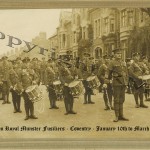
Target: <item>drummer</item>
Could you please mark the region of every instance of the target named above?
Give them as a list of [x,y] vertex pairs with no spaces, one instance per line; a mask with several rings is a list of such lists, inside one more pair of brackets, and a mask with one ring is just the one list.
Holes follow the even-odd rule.
[[50,104],[50,108],[48,109],[56,109],[60,108],[56,106],[57,95],[56,94],[53,83],[57,78],[58,80],[58,76],[52,67],[52,65],[50,64],[52,60],[51,61],[51,57],[48,61],[47,67],[46,70],[46,79],[45,79],[49,95]]
[[[140,58],[140,54],[139,53],[135,53],[131,56],[133,57],[133,62],[130,67],[129,70],[129,74],[132,79],[134,82],[133,89],[133,93],[136,105],[135,107],[137,108],[141,107],[143,108],[147,108],[149,107],[145,105],[143,101],[144,91],[143,83],[142,78],[141,76],[145,75],[146,71],[144,67],[143,68],[140,61],[139,63]],[[140,105],[138,99],[138,98],[140,98]]]
[[29,118],[34,119],[38,119],[34,114],[34,107],[33,103],[29,98],[26,92],[27,88],[33,85],[37,84],[38,78],[39,77],[35,74],[34,70],[29,67],[30,66],[25,64],[29,64],[30,59],[25,58],[23,61],[23,63],[21,75],[21,82],[23,87],[22,94],[24,100],[26,116],[24,120],[28,120]]
[[[82,104],[94,104],[94,102],[92,102],[91,97],[92,93],[93,95],[93,90],[88,86],[88,82],[85,80],[91,75],[91,71],[88,67],[88,64],[85,62],[89,62],[86,60],[81,64],[83,65],[80,65],[80,68],[82,71],[83,85],[85,89],[84,98],[84,103]],[[86,59],[88,59],[87,57]]]
[[73,107],[74,101],[73,94],[72,96],[69,86],[68,88],[70,82],[71,83],[73,80],[73,76],[72,76],[70,71],[68,67],[69,67],[72,65],[66,62],[59,61],[58,64],[59,64],[58,67],[60,80],[63,85],[63,94],[65,106],[66,111],[65,115],[71,114],[75,114],[77,113],[73,111]]

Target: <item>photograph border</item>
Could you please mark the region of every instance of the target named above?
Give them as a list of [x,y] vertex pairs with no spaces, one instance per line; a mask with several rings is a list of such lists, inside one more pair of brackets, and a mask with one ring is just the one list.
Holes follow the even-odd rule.
[[[0,149],[96,149],[94,150],[101,149],[122,149],[120,150],[127,149],[149,149],[150,145],[150,141],[149,139],[141,138],[140,140],[134,139],[118,139],[114,138],[114,140],[107,138],[109,139],[98,139],[92,138],[82,139],[78,138],[72,139],[68,138],[64,139],[57,138],[36,138],[38,139],[28,138],[18,138],[14,139],[1,137],[0,142]],[[82,8],[111,7],[141,7],[139,8],[146,7],[150,7],[150,1],[148,0],[116,0],[63,0],[0,0],[0,9],[42,9],[73,8]]]

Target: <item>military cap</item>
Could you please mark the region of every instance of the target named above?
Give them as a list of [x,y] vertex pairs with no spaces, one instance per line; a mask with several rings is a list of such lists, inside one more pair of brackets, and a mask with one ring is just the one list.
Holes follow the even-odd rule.
[[88,58],[91,60],[92,60],[95,58],[93,57]]
[[3,60],[9,58],[7,56],[3,56],[2,59]]
[[30,58],[28,57],[26,57],[21,61],[26,62],[30,61]]
[[84,55],[86,57],[90,57],[90,54],[85,52]]
[[115,54],[118,53],[121,53],[121,49],[117,48],[111,51]]
[[110,57],[110,56],[106,54],[104,55],[103,56],[104,59],[109,59]]
[[139,56],[140,56],[140,53],[136,52],[132,54],[132,57]]
[[33,58],[31,59],[33,60],[37,60],[39,59],[35,57]]
[[147,59],[148,61],[148,57],[144,55],[143,57],[142,55],[142,59]]
[[126,58],[126,62],[129,62],[131,59],[132,58]]
[[21,60],[21,57],[17,57],[16,60]]

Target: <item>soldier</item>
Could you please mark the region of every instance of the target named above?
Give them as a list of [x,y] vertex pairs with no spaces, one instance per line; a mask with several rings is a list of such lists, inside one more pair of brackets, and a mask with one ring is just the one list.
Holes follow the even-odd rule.
[[103,85],[103,89],[104,91],[103,96],[105,104],[105,110],[109,110],[112,109],[112,110],[114,109],[112,105],[113,90],[112,89],[112,81],[108,79],[108,74],[109,70],[108,68],[110,60],[108,55],[104,55],[103,58],[103,63],[100,67],[99,69],[98,76],[102,85]]
[[71,92],[69,86],[69,82],[70,84],[73,80],[73,78],[70,71],[68,67],[70,67],[70,64],[64,63],[63,64],[61,60],[60,62],[58,62],[59,64],[58,68],[59,72],[59,77],[61,82],[63,86],[63,94],[64,100],[66,111],[65,115],[71,114],[75,114],[77,113],[73,111],[73,108],[74,98]]
[[[132,82],[133,84],[132,79],[129,75],[129,77],[127,89],[127,93],[130,94],[132,93]],[[127,58],[126,61],[126,63],[128,71],[129,71],[130,66],[132,63],[131,62],[131,58]]]
[[[46,81],[45,79],[47,87],[49,93],[50,107],[49,109],[56,109],[60,108],[56,106],[57,95],[56,94],[53,83],[57,78],[57,74],[56,73],[52,67],[51,65],[47,64],[48,67],[46,69],[46,73],[45,71],[46,75],[45,73]],[[48,60],[49,64],[51,61]]]
[[92,102],[91,97],[92,94],[93,96],[93,91],[89,86],[87,80],[87,79],[91,74],[90,70],[91,71],[92,70],[88,69],[87,65],[88,66],[87,62],[86,64],[87,61],[86,60],[81,64],[80,68],[82,71],[83,85],[85,89],[84,98],[84,103],[82,104],[94,104],[94,102]]
[[24,100],[26,115],[25,120],[28,120],[29,118],[33,119],[37,119],[37,118],[34,114],[34,107],[33,103],[29,98],[27,93],[26,92],[27,88],[31,86],[32,85],[37,84],[38,78],[39,77],[35,74],[34,70],[29,67],[29,65],[26,65],[29,60],[30,59],[24,59],[23,62],[24,62],[22,68],[21,77],[21,81],[23,88],[23,93],[22,93]]
[[20,83],[19,72],[15,71],[19,69],[17,66],[16,62],[14,60],[13,67],[10,71],[9,73],[10,83],[10,90],[12,94],[12,100],[14,108],[14,113],[18,112],[21,113],[22,111],[20,109],[21,93],[22,87]]
[[[139,53],[135,53],[131,56],[133,57],[133,62],[130,67],[129,70],[129,74],[131,77],[134,83],[133,88],[133,93],[136,105],[135,107],[138,108],[140,107],[147,108],[149,107],[145,105],[143,101],[144,91],[143,83],[142,78],[141,76],[145,75],[146,71],[144,67],[142,67],[142,63],[138,61],[141,59],[140,58],[140,54]],[[139,106],[138,97],[140,98],[140,104]]]
[[40,63],[38,59],[38,57],[37,59],[36,57],[32,59],[31,67],[34,71],[38,77],[37,85],[38,84],[39,86],[40,82],[40,79],[41,81],[40,76]]
[[121,57],[122,57],[120,49],[115,49],[114,51],[113,49],[114,55],[114,60],[112,60],[109,66],[109,72],[108,79],[111,80],[112,80],[113,91],[114,99],[114,103],[115,117],[114,122],[118,122],[120,120],[128,121],[128,119],[124,117],[123,112],[123,104],[125,100],[125,90],[127,83],[127,68],[125,64],[122,60]]
[[[150,65],[148,61],[148,57],[147,56],[143,56],[142,59],[142,65],[145,69],[146,70],[145,74],[149,75],[150,73]],[[150,100],[149,95],[150,97],[150,85],[146,83],[145,86],[145,90],[144,94],[146,99],[144,100],[149,101]]]
[[5,56],[3,58],[2,56],[1,71],[0,72],[1,76],[2,90],[3,103],[1,104],[6,104],[6,103],[10,104],[9,97],[10,83],[9,76],[9,72],[12,66],[8,60],[8,58],[9,57]]
[[42,84],[45,84],[45,71],[47,66],[47,62],[45,61],[45,57],[43,57],[41,62],[40,65],[40,72],[41,78],[40,76]]

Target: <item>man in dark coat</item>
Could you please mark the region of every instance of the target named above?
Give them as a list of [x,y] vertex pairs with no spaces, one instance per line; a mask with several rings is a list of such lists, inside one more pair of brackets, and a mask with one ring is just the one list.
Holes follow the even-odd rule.
[[114,60],[112,60],[109,66],[109,72],[108,79],[111,80],[112,80],[113,91],[114,99],[114,103],[115,117],[114,122],[118,122],[120,120],[128,121],[128,119],[124,117],[123,110],[123,104],[125,100],[125,90],[126,86],[128,83],[128,74],[126,65],[122,60],[122,54],[120,50],[121,49],[115,49],[114,51],[113,49],[114,55]]

